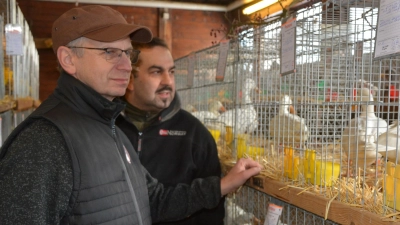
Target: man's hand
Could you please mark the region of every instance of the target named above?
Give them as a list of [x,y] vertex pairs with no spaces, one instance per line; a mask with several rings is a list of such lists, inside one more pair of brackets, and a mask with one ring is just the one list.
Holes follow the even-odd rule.
[[221,195],[223,196],[233,191],[242,185],[251,177],[256,175],[260,173],[262,166],[257,162],[251,159],[240,158],[237,162],[235,166],[228,172],[228,174],[221,179]]

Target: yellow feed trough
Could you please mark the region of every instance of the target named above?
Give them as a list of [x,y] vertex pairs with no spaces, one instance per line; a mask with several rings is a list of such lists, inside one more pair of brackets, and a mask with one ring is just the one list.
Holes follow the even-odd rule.
[[259,147],[250,145],[249,146],[247,142],[248,136],[245,134],[240,134],[238,135],[237,150],[237,159],[238,159],[242,158],[245,154],[250,157],[254,159],[258,157],[256,156],[263,156],[264,154],[264,148]]
[[230,145],[232,143],[233,139],[233,130],[231,126],[225,126],[225,133],[226,131],[225,137],[225,141],[227,145]]
[[306,150],[304,156],[296,155],[294,151],[291,147],[285,147],[284,150],[285,154],[284,159],[284,172],[287,177],[295,180],[299,178],[300,173],[302,173],[307,182],[316,185],[322,185],[331,186],[334,179],[337,179],[340,173],[340,164],[324,160],[316,159],[316,152],[313,150]]
[[208,129],[213,137],[216,143],[217,142],[218,142],[221,132],[218,130],[212,129]]
[[385,205],[390,206],[388,207],[396,208],[396,210],[400,210],[400,165],[396,165],[390,162],[388,162],[386,168],[386,174],[387,172],[384,186],[385,188],[385,198],[384,196],[385,201]]
[[316,152],[313,150],[306,150],[306,156],[304,162],[304,170],[306,177],[310,183],[317,185],[322,185],[331,186],[334,179],[337,179],[340,173],[340,165],[341,164],[332,162],[325,160],[316,159]]
[[300,157],[293,154],[295,153],[293,149],[290,147],[285,147],[284,150],[285,155],[284,156],[284,175],[291,179],[298,179],[299,174],[301,170],[300,165]]

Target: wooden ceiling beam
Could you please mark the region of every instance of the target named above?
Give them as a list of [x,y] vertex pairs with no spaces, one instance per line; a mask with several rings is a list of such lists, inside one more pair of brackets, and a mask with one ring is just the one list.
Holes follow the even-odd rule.
[[45,49],[52,48],[52,43],[53,43],[51,38],[34,38],[35,45],[37,49]]

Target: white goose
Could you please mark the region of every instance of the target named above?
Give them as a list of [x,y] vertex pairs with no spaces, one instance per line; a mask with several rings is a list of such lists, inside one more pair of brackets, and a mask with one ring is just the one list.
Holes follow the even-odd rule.
[[204,124],[207,119],[217,119],[221,112],[225,112],[226,111],[225,108],[220,101],[214,100],[213,100],[209,102],[208,107],[208,111],[198,111],[192,112],[192,115],[196,117],[198,119]]
[[[378,149],[379,153],[384,156],[386,156],[388,160],[392,162],[397,163],[399,162],[400,158],[400,128],[399,121],[395,120],[389,127],[387,132],[380,135],[377,142],[378,144],[383,146],[387,146],[386,150],[382,149]],[[397,162],[396,162],[396,158],[397,158]]]
[[275,145],[279,145],[282,144],[286,146],[299,147],[303,148],[305,143],[308,139],[309,135],[309,131],[306,125],[304,118],[300,117],[294,113],[291,113],[292,101],[288,95],[284,95],[280,102],[279,114],[270,120],[269,125],[269,134],[275,142]]
[[255,109],[251,99],[250,92],[257,89],[255,81],[251,78],[247,78],[244,82],[243,92],[244,100],[244,107],[236,109],[228,110],[220,115],[217,119],[217,121],[222,123],[228,126],[232,127],[234,133],[237,134],[251,133],[255,131],[258,126],[258,122],[257,113]]
[[341,137],[341,145],[343,153],[348,156],[349,159],[353,161],[354,166],[357,160],[358,167],[364,168],[364,164],[368,166],[375,162],[377,156],[378,159],[382,156],[377,152],[386,150],[386,146],[379,145],[377,142],[378,136],[388,131],[388,125],[386,121],[376,116],[374,112],[374,105],[370,104],[374,99],[370,88],[363,87],[357,89],[356,96],[356,101],[362,102],[360,114],[351,120],[348,125],[344,130]]

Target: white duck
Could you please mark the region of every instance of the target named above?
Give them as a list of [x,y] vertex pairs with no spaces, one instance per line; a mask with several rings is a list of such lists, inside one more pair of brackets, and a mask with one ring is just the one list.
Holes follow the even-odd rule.
[[197,111],[197,110],[193,105],[189,104],[187,104],[183,109],[187,111],[192,113]]
[[221,112],[225,112],[226,111],[225,108],[220,101],[215,100],[211,100],[208,105],[208,111],[198,111],[192,112],[192,115],[196,117],[198,119],[204,124],[207,119],[213,120],[211,119],[217,119]]
[[386,146],[379,145],[377,142],[378,136],[388,131],[388,125],[386,121],[376,116],[374,112],[374,105],[369,103],[375,100],[370,90],[375,91],[372,89],[363,87],[357,89],[356,96],[357,101],[361,102],[361,109],[360,114],[351,120],[348,125],[343,131],[341,138],[341,145],[343,153],[348,156],[348,158],[352,160],[354,166],[357,160],[358,167],[364,168],[364,164],[368,166],[375,162],[376,158],[380,159],[381,155],[377,152],[386,150]]
[[250,94],[251,90],[257,90],[256,82],[251,78],[247,78],[244,82],[243,91],[244,102],[244,106],[241,108],[228,110],[220,115],[217,119],[217,121],[222,123],[233,128],[233,133],[238,134],[242,134],[246,133],[250,134],[256,130],[258,126],[258,122],[257,113],[252,102]]
[[389,128],[387,132],[380,135],[377,142],[378,144],[383,146],[387,146],[387,150],[379,149],[379,153],[384,156],[386,156],[388,160],[392,162],[397,163],[395,159],[400,160],[400,127],[399,122],[400,121],[396,120],[389,126]]
[[282,144],[286,146],[299,147],[303,147],[309,136],[309,131],[304,119],[295,114],[292,110],[293,108],[291,99],[288,95],[284,95],[280,102],[279,114],[270,120],[269,125],[269,134],[272,138],[277,146],[278,145]]
[[256,219],[253,213],[247,212],[242,208],[234,202],[235,200],[231,198],[227,198],[225,202],[226,206],[226,216],[224,220],[233,225],[250,225],[255,224],[251,221],[257,220]]

